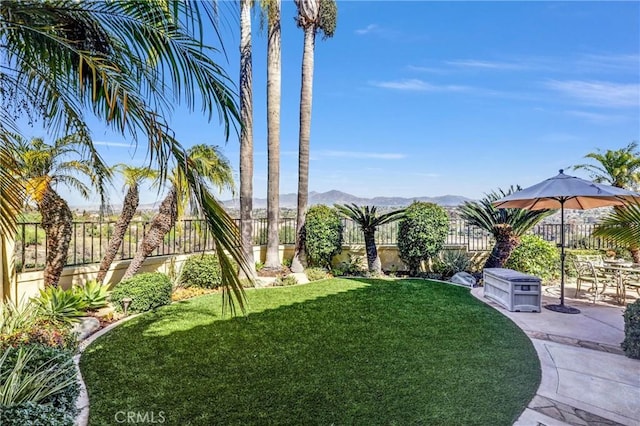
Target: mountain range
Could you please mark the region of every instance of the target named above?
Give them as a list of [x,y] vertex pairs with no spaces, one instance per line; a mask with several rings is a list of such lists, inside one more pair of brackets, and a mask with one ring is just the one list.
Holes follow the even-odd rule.
[[[360,197],[337,190],[331,190],[323,193],[312,191],[309,194],[309,205],[323,204],[325,205],[342,204],[373,205],[380,207],[398,207],[407,206],[414,201],[430,202],[438,205],[451,207],[460,205],[466,201],[473,201],[470,199],[462,196],[454,195],[446,195],[434,197],[414,197],[410,198],[400,197],[382,197],[366,198]],[[297,193],[288,193],[286,194],[280,194],[280,208],[296,208],[297,202]],[[267,207],[267,198],[254,198],[253,203],[253,209],[263,209]],[[239,209],[239,199],[232,199],[223,201],[224,207],[232,209]]]

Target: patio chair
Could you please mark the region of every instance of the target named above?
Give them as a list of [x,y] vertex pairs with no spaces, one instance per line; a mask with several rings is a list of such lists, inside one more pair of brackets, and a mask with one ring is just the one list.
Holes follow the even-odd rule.
[[582,282],[590,283],[590,288],[586,291],[593,291],[594,295],[594,299],[593,301],[595,304],[598,292],[599,284],[601,284],[601,294],[604,290],[606,277],[603,273],[598,273],[594,264],[591,261],[574,259],[573,263],[577,274],[576,283],[576,288],[575,297],[577,297],[580,291]]

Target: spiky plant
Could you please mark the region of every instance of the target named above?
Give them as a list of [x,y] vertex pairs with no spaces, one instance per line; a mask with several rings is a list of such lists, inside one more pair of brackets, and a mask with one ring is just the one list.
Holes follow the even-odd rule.
[[520,237],[549,215],[553,214],[554,210],[497,209],[491,203],[522,189],[518,186],[512,186],[506,191],[501,189],[485,194],[484,198],[478,201],[464,203],[460,210],[461,217],[469,223],[492,234],[495,240],[494,246],[483,268],[499,268],[503,266],[513,251],[520,243]]
[[352,220],[358,224],[363,232],[367,257],[368,271],[373,274],[381,274],[381,263],[378,256],[375,238],[375,232],[379,226],[401,219],[405,213],[405,209],[398,210],[378,215],[376,206],[359,206],[355,204],[335,205],[335,207],[341,215]]
[[[614,209],[598,223],[593,232],[593,235],[605,238],[628,248],[633,247],[637,247],[640,241],[640,202],[635,203]],[[640,264],[640,256],[634,256],[633,261]]]

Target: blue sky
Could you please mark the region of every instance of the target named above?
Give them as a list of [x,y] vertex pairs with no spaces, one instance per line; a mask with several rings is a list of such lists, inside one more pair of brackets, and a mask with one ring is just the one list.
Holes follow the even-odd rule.
[[[433,196],[454,194],[480,199],[485,192],[515,184],[526,187],[583,161],[584,155],[597,149],[619,149],[640,138],[640,2],[524,2],[338,1],[338,25],[334,39],[317,39],[316,50],[311,145],[310,190],[322,192],[337,189],[360,196]],[[291,0],[282,2],[282,48],[281,193],[297,191],[297,149],[302,31],[294,25],[295,6]],[[253,37],[254,65],[254,93],[255,197],[266,196],[266,40],[256,15]],[[185,147],[197,143],[218,143],[238,171],[239,142],[235,135],[225,144],[217,121],[208,123],[197,115],[177,110],[170,121]],[[107,162],[143,163],[146,148],[142,145],[134,152],[123,137],[109,133],[96,123],[94,135]],[[222,6],[223,38],[229,61],[220,56],[230,76],[237,82],[239,33],[232,3]],[[142,202],[153,202],[157,197],[156,190],[145,191]],[[123,198],[117,181],[112,196],[115,203]],[[82,204],[71,195],[71,204]],[[584,172],[571,172],[585,178]]]

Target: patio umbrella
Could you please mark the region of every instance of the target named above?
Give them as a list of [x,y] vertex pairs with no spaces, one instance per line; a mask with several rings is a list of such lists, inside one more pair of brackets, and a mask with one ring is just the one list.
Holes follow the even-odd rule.
[[623,205],[629,202],[640,201],[640,194],[620,188],[596,183],[564,174],[562,169],[558,175],[532,186],[516,192],[492,203],[496,208],[517,208],[533,210],[561,208],[561,288],[560,305],[545,305],[545,308],[562,313],[580,313],[579,309],[564,305],[564,272],[565,252],[564,209],[589,209],[599,207]]

